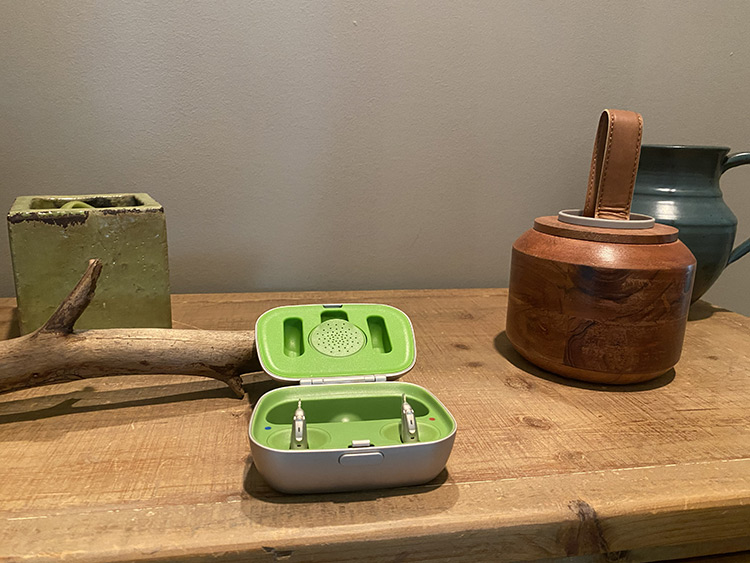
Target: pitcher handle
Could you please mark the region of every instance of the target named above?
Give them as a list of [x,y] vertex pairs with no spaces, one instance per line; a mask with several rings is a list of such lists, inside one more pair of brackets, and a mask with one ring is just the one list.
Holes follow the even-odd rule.
[[[721,168],[721,172],[722,174],[728,170],[735,167],[746,164],[750,164],[750,152],[740,152],[728,156],[723,162]],[[727,266],[750,252],[750,238],[749,238],[736,247],[731,253],[728,260]]]

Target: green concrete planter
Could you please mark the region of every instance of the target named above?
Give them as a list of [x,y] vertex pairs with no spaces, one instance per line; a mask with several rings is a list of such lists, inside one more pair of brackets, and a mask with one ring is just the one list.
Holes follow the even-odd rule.
[[21,333],[26,334],[41,326],[78,281],[90,258],[100,258],[104,264],[94,299],[76,324],[77,328],[171,327],[170,293],[165,215],[163,207],[145,193],[133,194],[103,194],[72,196],[23,196],[16,199],[8,215],[8,226]]

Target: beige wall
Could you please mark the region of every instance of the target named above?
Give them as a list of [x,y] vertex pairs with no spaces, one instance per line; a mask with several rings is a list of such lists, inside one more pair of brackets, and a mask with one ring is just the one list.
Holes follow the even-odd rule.
[[[750,2],[598,2],[465,1],[451,2],[120,2],[38,2],[15,0],[0,6],[0,209],[7,210],[16,195],[130,191],[147,191],[167,208],[173,290],[177,293],[299,289],[507,286],[511,243],[539,216],[581,204],[598,114],[605,106],[638,110],[645,118],[645,143],[721,144],[750,151],[750,38]],[[730,267],[708,296],[714,302],[750,315],[750,258]],[[728,172],[723,183],[726,199],[740,218],[740,235],[750,236],[750,169]],[[0,296],[14,294],[6,232],[0,241]]]

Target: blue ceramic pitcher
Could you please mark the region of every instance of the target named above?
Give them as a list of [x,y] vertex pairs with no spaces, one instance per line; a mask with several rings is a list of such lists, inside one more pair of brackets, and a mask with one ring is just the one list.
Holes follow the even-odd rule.
[[726,266],[739,259],[750,251],[750,238],[732,250],[738,221],[723,199],[719,184],[720,175],[733,167],[750,163],[750,151],[727,156],[730,149],[726,147],[643,145],[634,192],[632,211],[653,216],[658,222],[676,226],[679,230],[679,237],[695,255],[697,262],[692,302],[701,297],[717,279]]

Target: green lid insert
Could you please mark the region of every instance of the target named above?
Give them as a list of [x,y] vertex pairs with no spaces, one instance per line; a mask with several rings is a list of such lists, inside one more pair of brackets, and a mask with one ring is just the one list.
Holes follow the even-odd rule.
[[372,304],[347,304],[343,305],[307,305],[279,307],[263,313],[256,323],[256,341],[259,357],[264,370],[277,379],[298,381],[309,378],[347,377],[383,375],[389,378],[399,377],[414,365],[416,355],[413,330],[409,318],[401,311],[388,305]]

